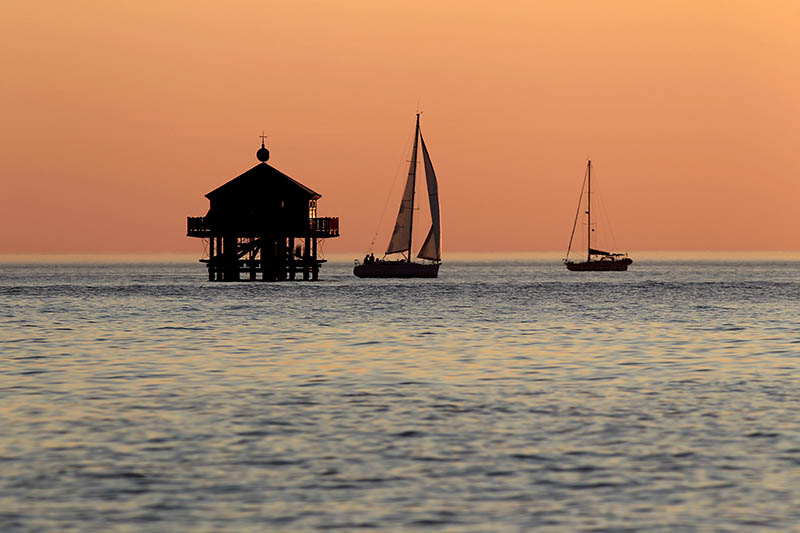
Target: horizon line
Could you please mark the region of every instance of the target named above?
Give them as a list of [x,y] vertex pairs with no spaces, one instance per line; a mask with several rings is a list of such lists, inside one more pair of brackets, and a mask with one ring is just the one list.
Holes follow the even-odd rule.
[[[56,262],[81,263],[96,261],[116,263],[131,262],[166,262],[170,263],[199,262],[199,256],[196,252],[137,251],[133,252],[106,251],[102,252],[20,252],[0,253],[0,264],[21,263],[52,263]],[[707,260],[777,260],[800,261],[800,250],[641,250],[628,253],[636,261],[686,260],[690,261]],[[446,254],[442,262],[444,264],[450,261],[480,261],[503,259],[518,261],[526,260],[539,261],[561,261],[564,257],[564,251],[548,250],[529,251],[453,251]],[[347,263],[361,259],[363,252],[334,252],[323,255],[331,263]]]

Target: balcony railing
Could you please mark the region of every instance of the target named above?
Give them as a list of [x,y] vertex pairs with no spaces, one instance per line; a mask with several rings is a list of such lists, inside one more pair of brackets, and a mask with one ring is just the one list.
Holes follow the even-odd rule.
[[205,217],[187,217],[187,236],[196,237],[209,237],[211,232],[206,222]]
[[309,219],[311,235],[312,237],[323,238],[339,237],[339,217],[322,217],[320,218],[313,218]]
[[[339,217],[322,217],[320,218],[309,218],[309,236],[317,238],[330,238],[339,236]],[[212,229],[205,217],[187,217],[187,236],[205,238],[211,237],[212,233]]]

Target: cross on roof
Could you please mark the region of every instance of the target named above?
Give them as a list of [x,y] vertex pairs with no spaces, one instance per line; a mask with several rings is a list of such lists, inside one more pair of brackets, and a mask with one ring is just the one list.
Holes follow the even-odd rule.
[[264,131],[262,129],[262,135],[260,137],[262,141],[262,145],[264,144],[265,140],[267,137],[268,136],[264,135]]

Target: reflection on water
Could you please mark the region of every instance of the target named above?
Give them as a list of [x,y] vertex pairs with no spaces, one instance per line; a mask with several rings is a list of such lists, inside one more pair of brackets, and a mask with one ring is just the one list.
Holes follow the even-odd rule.
[[298,530],[324,528],[491,530],[548,529],[792,529],[800,517],[800,420],[796,374],[800,343],[800,262],[637,262],[628,273],[567,273],[559,263],[523,260],[447,263],[437,281],[353,279],[349,263],[326,264],[321,283],[209,284],[198,264],[0,264],[0,424],[0,529]]

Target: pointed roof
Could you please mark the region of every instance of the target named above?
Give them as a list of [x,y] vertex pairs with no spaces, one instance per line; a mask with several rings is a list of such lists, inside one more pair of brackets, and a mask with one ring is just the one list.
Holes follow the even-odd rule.
[[229,194],[246,194],[251,191],[266,188],[285,188],[291,190],[295,190],[299,193],[308,196],[309,200],[317,200],[322,196],[266,163],[262,162],[205,195],[209,200],[219,196],[225,196]]

